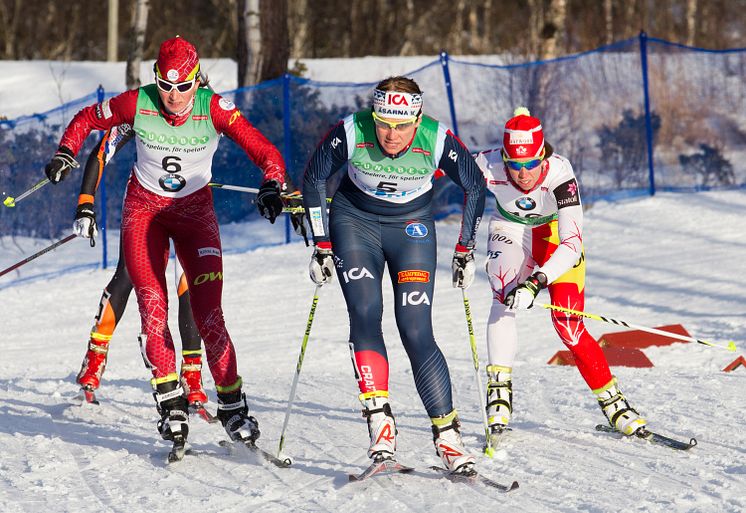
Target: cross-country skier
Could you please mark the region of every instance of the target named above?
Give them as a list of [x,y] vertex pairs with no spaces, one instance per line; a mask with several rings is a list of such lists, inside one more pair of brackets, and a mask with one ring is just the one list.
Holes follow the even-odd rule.
[[[552,305],[582,311],[584,306],[585,260],[583,249],[583,213],[578,185],[571,165],[567,159],[553,152],[551,145],[545,142],[540,120],[531,116],[527,108],[519,108],[505,125],[502,149],[479,154],[476,159],[487,180],[487,187],[497,200],[497,211],[489,222],[488,256],[486,266],[493,297],[487,328],[488,366],[487,414],[492,433],[499,434],[508,425],[512,411],[512,369],[517,347],[516,312],[530,308],[539,291],[548,287]],[[551,318],[558,335],[572,353],[582,376],[597,398],[604,413],[613,427],[626,435],[631,435],[647,424],[621,392],[598,343],[586,330],[582,317],[552,311]]]
[[[432,212],[433,182],[440,169],[464,190],[465,196],[462,226],[454,257],[454,279],[461,288],[468,286],[474,275],[473,253],[477,228],[484,206],[485,185],[482,175],[468,151],[448,129],[422,112],[422,92],[414,80],[404,77],[392,77],[379,82],[373,93],[372,107],[347,116],[329,132],[316,149],[305,172],[303,187],[304,206],[312,228],[315,248],[310,265],[310,276],[316,284],[329,283],[335,266],[346,302],[350,320],[349,346],[370,436],[369,456],[376,461],[394,457],[396,446],[396,425],[389,401],[388,364],[381,323],[383,307],[382,286],[385,263],[393,285],[397,326],[412,367],[416,387],[431,420],[435,447],[444,464],[452,471],[471,472],[475,459],[464,447],[459,430],[459,421],[452,403],[451,381],[447,364],[434,339],[431,315],[436,265],[436,236]],[[327,180],[346,163],[348,168],[333,198],[328,216],[325,202]]]
[[282,210],[281,190],[285,185],[285,168],[281,154],[241,113],[232,102],[202,87],[198,53],[191,43],[178,36],[162,43],[154,68],[155,82],[82,109],[66,128],[57,151],[44,170],[53,184],[64,178],[74,164],[74,158],[92,129],[105,130],[124,123],[132,124],[136,137],[137,158],[128,185],[123,207],[121,228],[126,266],[133,284],[140,309],[142,332],[140,340],[145,360],[152,372],[156,400],[161,418],[157,428],[164,439],[174,440],[174,447],[183,446],[188,430],[187,405],[175,367],[174,345],[167,324],[167,298],[164,272],[171,238],[189,282],[193,316],[204,343],[208,362],[218,393],[218,416],[231,439],[252,441],[259,436],[258,422],[248,414],[248,406],[237,367],[235,349],[225,326],[221,302],[223,273],[221,241],[210,188],[212,158],[222,133],[234,140],[264,172],[264,180],[256,201],[260,213],[273,223]]
[[[81,386],[88,401],[95,401],[95,392],[98,388],[107,363],[109,344],[117,325],[123,314],[133,286],[125,265],[121,240],[119,258],[114,275],[103,291],[81,368],[76,379]],[[130,125],[124,124],[107,130],[99,143],[89,155],[83,175],[74,224],[74,232],[84,238],[94,238],[97,233],[96,218],[94,208],[95,195],[107,164],[119,150],[131,140],[134,134]],[[175,284],[177,288],[179,307],[179,330],[182,343],[182,360],[180,380],[191,410],[202,412],[202,406],[208,400],[201,381],[202,354],[201,341],[191,313],[188,284],[177,257],[175,263]]]

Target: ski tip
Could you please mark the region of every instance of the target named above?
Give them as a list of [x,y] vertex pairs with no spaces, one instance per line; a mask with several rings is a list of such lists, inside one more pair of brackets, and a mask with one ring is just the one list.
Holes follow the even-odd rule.
[[519,488],[519,484],[518,481],[513,481],[506,491],[512,491]]

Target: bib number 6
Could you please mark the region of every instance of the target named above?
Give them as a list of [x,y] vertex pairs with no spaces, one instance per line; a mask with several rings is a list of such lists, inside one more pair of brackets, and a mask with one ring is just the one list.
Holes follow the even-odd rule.
[[173,173],[177,173],[182,170],[182,166],[178,163],[181,159],[177,156],[167,156],[162,159],[162,167],[166,172]]

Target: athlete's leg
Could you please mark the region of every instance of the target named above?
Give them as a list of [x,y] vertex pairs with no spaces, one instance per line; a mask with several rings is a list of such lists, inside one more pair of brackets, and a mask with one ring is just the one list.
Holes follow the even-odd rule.
[[222,288],[223,280],[222,249],[218,225],[209,188],[205,188],[181,200],[179,209],[169,219],[169,227],[176,250],[184,270],[189,286],[191,309],[194,320],[204,343],[208,364],[219,392],[233,392],[241,389],[241,381],[237,371],[235,348],[226,328],[222,308]]
[[383,246],[393,286],[395,302],[395,315],[400,336],[410,361],[417,390],[429,417],[439,417],[453,411],[451,383],[448,365],[434,338],[432,323],[432,307],[435,278],[437,243],[434,223],[430,217],[416,219],[412,218],[391,223],[384,223],[382,227]]
[[182,360],[180,372],[180,380],[188,401],[190,405],[201,404],[209,401],[202,384],[202,354],[201,339],[192,315],[190,297],[187,280],[177,254],[174,260],[174,272],[179,304],[179,329],[182,342]]
[[103,291],[95,319],[95,323],[91,330],[87,350],[79,373],[76,378],[78,383],[83,387],[93,390],[98,388],[107,362],[109,343],[125,309],[127,301],[132,290],[132,284],[126,269],[123,248],[120,235],[120,243],[119,258],[115,272],[110,281]]
[[168,234],[160,220],[164,206],[169,204],[169,198],[162,198],[145,190],[132,178],[128,187],[122,214],[122,232],[125,260],[130,277],[134,286],[140,312],[142,337],[144,337],[144,353],[157,384],[178,379],[175,368],[174,344],[167,324],[168,299],[165,272],[168,257],[169,243]]
[[486,269],[492,292],[492,303],[487,326],[487,344],[489,365],[511,370],[514,361],[518,343],[515,312],[508,309],[503,303],[505,297],[516,285],[524,280],[531,274],[534,262],[530,254],[530,231],[523,227],[493,219],[489,225]]
[[383,301],[381,288],[382,276],[385,264],[381,245],[379,224],[374,220],[359,216],[350,207],[344,208],[337,206],[332,212],[330,219],[330,233],[334,251],[337,275],[346,302],[350,323],[349,345],[361,394],[368,395],[388,391],[388,361],[382,330]]

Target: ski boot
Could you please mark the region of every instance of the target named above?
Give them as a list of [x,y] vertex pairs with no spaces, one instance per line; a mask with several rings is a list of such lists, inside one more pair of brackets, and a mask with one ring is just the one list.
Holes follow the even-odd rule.
[[252,444],[259,438],[260,434],[257,420],[252,416],[248,416],[248,406],[245,395],[239,387],[236,391],[226,393],[222,392],[218,392],[218,410],[217,415],[228,435],[232,441],[239,441]]
[[362,393],[360,399],[364,407],[361,414],[366,417],[370,439],[370,445],[367,455],[376,462],[393,459],[396,448],[396,437],[397,433],[395,420],[390,407],[387,396],[376,396],[364,398]]
[[158,412],[161,417],[157,424],[157,428],[162,438],[173,442],[173,448],[168,458],[169,462],[181,460],[186,450],[185,446],[189,430],[187,409],[188,405],[184,393],[176,378],[156,385],[156,390],[153,395],[156,402]]
[[460,423],[455,409],[451,413],[438,417],[431,418],[432,425],[433,439],[437,455],[440,457],[445,467],[454,474],[459,474],[467,476],[471,476],[476,474],[474,467],[475,457],[467,452],[462,440],[460,433]]
[[96,334],[92,333],[84,359],[82,363],[81,368],[76,378],[77,383],[80,384],[86,401],[90,403],[98,404],[94,392],[99,388],[102,375],[106,367],[110,337],[108,337],[104,340],[96,337]]
[[626,436],[630,436],[646,426],[647,421],[640,416],[637,411],[630,406],[626,398],[618,388],[616,378],[613,378],[608,384],[601,388],[592,391],[596,394],[600,406],[611,426],[618,431]]
[[488,374],[487,395],[487,405],[486,407],[489,427],[491,436],[497,437],[508,429],[508,424],[511,418],[512,410],[512,391],[511,368],[494,365],[488,365],[486,369]]
[[180,381],[185,393],[190,408],[199,409],[209,400],[203,388],[202,383],[201,371],[202,367],[202,353],[200,349],[199,351],[183,351],[182,354],[183,361],[181,366]]

